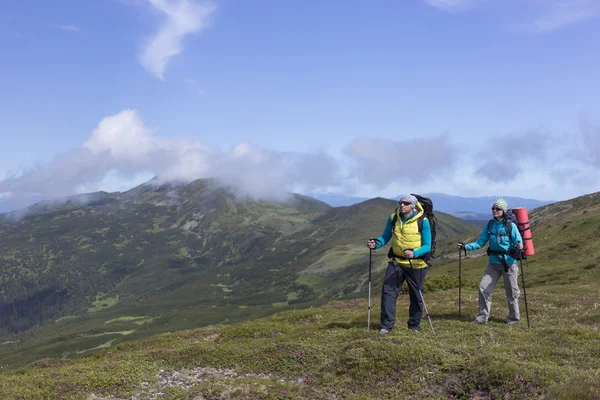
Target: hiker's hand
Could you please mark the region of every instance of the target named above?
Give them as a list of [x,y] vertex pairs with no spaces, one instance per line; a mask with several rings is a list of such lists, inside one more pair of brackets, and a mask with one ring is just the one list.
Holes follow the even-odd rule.
[[464,244],[462,243],[458,243],[457,246],[459,250],[462,250],[464,248]]
[[523,247],[523,243],[519,242],[517,242],[516,247],[521,250],[522,250],[524,246]]
[[404,257],[408,258],[409,259],[415,258],[414,257],[414,252],[410,250],[404,250]]
[[373,239],[369,239],[367,243],[368,248],[373,249],[375,249],[376,245],[375,240]]

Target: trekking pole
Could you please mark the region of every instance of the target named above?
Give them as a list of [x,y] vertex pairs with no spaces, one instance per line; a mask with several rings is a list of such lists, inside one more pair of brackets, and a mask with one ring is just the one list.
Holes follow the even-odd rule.
[[520,263],[522,280],[524,296],[525,303],[526,313],[528,328],[530,328],[530,324],[528,312],[528,305],[527,301],[526,292],[525,282],[523,265],[522,260],[523,259],[522,250],[521,252]]
[[371,273],[372,259],[372,255],[373,249],[370,249],[369,256],[369,268],[368,289],[368,331],[370,331],[370,324],[371,304]]
[[432,322],[425,303],[423,295],[416,283],[416,279],[415,277],[411,259],[408,259],[410,266],[411,270],[411,274],[414,280],[415,281],[411,281],[411,279],[407,277],[407,280],[409,284],[409,287],[412,282],[413,287],[413,291],[414,290],[419,293],[431,328],[434,336],[435,336],[435,332],[433,327]]
[[[459,312],[458,316],[460,321],[461,317],[461,301],[462,275],[462,254],[461,249],[458,250],[459,254],[459,305],[458,303],[459,308]],[[459,243],[463,245],[463,249],[465,253],[465,257],[466,255],[466,250],[464,247],[464,243]]]

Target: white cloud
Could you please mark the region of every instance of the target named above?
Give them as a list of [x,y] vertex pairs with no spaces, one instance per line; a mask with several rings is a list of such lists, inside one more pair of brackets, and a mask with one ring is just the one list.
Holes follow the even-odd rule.
[[157,175],[161,180],[187,182],[201,178],[215,178],[225,185],[232,187],[239,195],[259,199],[282,199],[294,185],[306,188],[312,188],[335,183],[339,180],[339,165],[333,158],[322,151],[302,153],[286,153],[260,148],[245,142],[240,143],[229,152],[209,147],[196,140],[182,138],[164,139],[153,136],[153,131],[147,127],[136,110],[125,110],[117,114],[104,118],[81,147],[56,156],[53,160],[0,180],[0,193],[11,193],[10,197],[15,204],[31,202],[33,192],[36,198],[52,199],[86,191],[105,189],[105,185],[117,187],[116,180],[131,182]]
[[68,31],[76,32],[80,32],[80,27],[73,25],[56,25],[56,28]]
[[405,138],[402,142],[374,138],[356,139],[347,146],[346,153],[355,163],[351,175],[359,179],[361,183],[373,185],[378,188],[384,188],[397,181],[401,181],[413,184],[430,181],[441,175],[448,176],[457,164],[459,152],[446,134],[431,138]]
[[539,129],[501,136],[495,135],[486,148],[476,154],[476,164],[479,165],[473,174],[490,182],[497,181],[507,183],[512,181],[522,174],[527,167],[533,164],[544,163],[548,158],[552,152],[557,152],[554,144],[558,141],[551,133],[542,128]]
[[244,141],[229,150],[210,147],[195,139],[158,137],[144,122],[136,110],[126,110],[102,119],[82,146],[57,156],[52,161],[0,178],[0,199],[19,207],[44,199],[57,199],[73,194],[103,190],[110,191],[127,189],[157,175],[161,181],[189,182],[201,178],[214,178],[233,189],[239,196],[267,200],[283,199],[289,192],[339,192],[368,197],[383,196],[392,197],[408,191],[424,193],[438,192],[471,196],[495,194],[558,200],[600,190],[600,159],[600,126],[583,117],[575,132],[558,136],[542,128],[503,136],[493,135],[479,145],[453,142],[446,134],[430,137],[403,137],[401,142],[376,138],[358,138],[351,141],[340,156],[334,158],[324,149],[300,152],[282,152],[259,147]]
[[172,57],[183,51],[183,41],[186,36],[198,33],[207,27],[209,18],[216,8],[212,3],[197,3],[192,0],[147,0],[155,9],[163,13],[166,17],[166,21],[158,32],[147,41],[140,57],[140,62],[145,69],[150,73],[160,79],[164,79],[164,72],[167,64]]
[[90,149],[95,155],[104,152],[109,152],[115,159],[126,160],[130,161],[146,157],[149,152],[156,148],[156,142],[150,135],[150,130],[146,127],[136,111],[129,109],[121,112],[115,115],[104,118],[93,132],[91,138],[85,142],[84,147]]
[[537,33],[546,33],[554,31],[569,25],[580,23],[600,16],[600,1],[596,0],[508,0],[502,1],[480,0],[423,0],[428,4],[448,13],[459,13],[486,6],[494,6],[496,10],[511,9],[510,14],[520,15],[527,19],[527,23],[516,23],[520,28]]
[[470,185],[473,189],[478,185],[487,189],[496,188],[496,194],[501,190],[510,190],[512,194],[547,199],[565,199],[600,190],[600,179],[598,178],[600,170],[600,126],[593,124],[589,119],[581,118],[577,129],[567,134],[556,135],[545,129],[540,129],[502,136],[495,136],[492,142],[495,146],[480,152],[474,158],[480,161],[473,164],[475,168],[470,175]]
[[428,4],[432,6],[447,12],[462,12],[470,9],[475,8],[481,5],[486,1],[484,0],[423,0]]
[[[580,140],[580,145],[575,150],[575,157],[581,157],[586,162],[591,165],[600,168],[600,124],[595,124],[586,117],[582,117],[580,121],[580,129],[581,133]],[[584,151],[577,151],[581,149]]]
[[592,18],[600,16],[600,3],[596,0],[560,0],[558,1],[547,1],[547,7],[540,16],[536,17],[530,25],[530,29],[538,33],[547,33],[569,25],[585,21]]

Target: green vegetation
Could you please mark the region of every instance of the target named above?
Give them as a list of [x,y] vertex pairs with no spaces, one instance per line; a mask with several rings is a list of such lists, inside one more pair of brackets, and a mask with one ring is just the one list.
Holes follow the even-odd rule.
[[[521,297],[522,322],[514,327],[503,324],[507,306],[501,285],[494,292],[490,325],[472,325],[477,308],[477,285],[487,261],[480,250],[463,259],[463,319],[458,318],[458,269],[456,241],[473,241],[482,229],[440,213],[439,218],[437,259],[425,282],[425,297],[437,334],[434,338],[424,318],[421,335],[405,329],[409,301],[405,289],[399,297],[397,327],[387,337],[366,331],[366,289],[368,258],[364,239],[379,234],[396,203],[378,198],[349,207],[332,208],[300,195],[283,204],[234,202],[228,191],[212,188],[202,180],[182,187],[141,187],[119,195],[102,195],[97,206],[66,205],[38,211],[18,223],[0,217],[0,259],[7,272],[1,276],[0,367],[13,369],[0,373],[3,398],[155,399],[234,398],[257,399],[493,398],[594,399],[600,397],[600,193],[544,207],[530,213],[536,251],[524,264],[531,329],[527,328],[524,304]],[[386,249],[373,252],[372,328],[377,329],[379,302]],[[82,251],[80,246],[90,246],[97,252]]]
[[[257,318],[288,308],[322,304],[331,299],[357,296],[366,286],[366,237],[380,234],[397,203],[387,199],[375,199],[350,207],[333,208],[316,200],[297,195],[278,203],[240,201],[228,190],[214,185],[209,181],[200,180],[187,185],[142,185],[124,193],[100,193],[89,195],[85,203],[75,200],[59,205],[37,205],[23,219],[16,221],[8,215],[0,216],[0,262],[3,266],[0,282],[0,342],[14,342],[0,347],[0,359],[13,367],[43,357],[67,356],[106,344],[107,340],[94,339],[94,334],[105,332],[109,320],[111,331],[136,331],[127,337],[115,337],[111,347],[128,340],[168,331]],[[440,213],[440,236],[473,230],[474,225]],[[375,272],[385,267],[385,255],[377,253]],[[144,317],[136,320],[121,317]]]
[[150,322],[154,319],[152,318],[147,318],[142,316],[138,317],[128,316],[124,316],[122,317],[116,318],[105,321],[105,324],[109,324],[114,323],[121,321],[130,321],[135,323],[139,325]]
[[[71,399],[110,398],[167,399],[221,398],[242,399],[325,399],[336,398],[359,399],[404,398],[412,399],[527,398],[594,399],[600,397],[600,337],[597,326],[600,310],[579,294],[561,295],[535,288],[530,291],[532,330],[524,323],[510,327],[499,321],[507,306],[499,301],[492,308],[497,317],[487,326],[472,325],[470,318],[458,319],[456,306],[457,290],[427,293],[427,301],[437,334],[433,337],[425,319],[421,335],[405,328],[409,296],[401,295],[398,301],[398,325],[388,336],[380,336],[375,329],[367,331],[366,299],[334,301],[323,307],[282,312],[265,318],[233,325],[222,325],[175,332],[118,345],[75,360],[45,359],[37,361],[22,369],[0,374],[0,384],[5,399],[67,398]],[[477,308],[475,292],[465,295],[465,314],[473,314]],[[373,313],[372,326],[377,327],[379,313]],[[376,311],[379,305],[376,299],[372,305]]]
[[97,295],[96,297],[96,301],[93,302],[93,307],[88,309],[88,312],[97,312],[106,308],[112,307],[118,303],[119,301],[119,297],[118,295],[114,297],[106,297],[101,295]]

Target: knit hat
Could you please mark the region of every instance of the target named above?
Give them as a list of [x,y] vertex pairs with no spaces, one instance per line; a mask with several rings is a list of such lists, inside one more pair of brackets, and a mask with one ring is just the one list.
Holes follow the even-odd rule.
[[492,207],[495,206],[496,206],[500,208],[505,212],[508,210],[508,205],[507,201],[502,198],[498,198],[493,204]]

